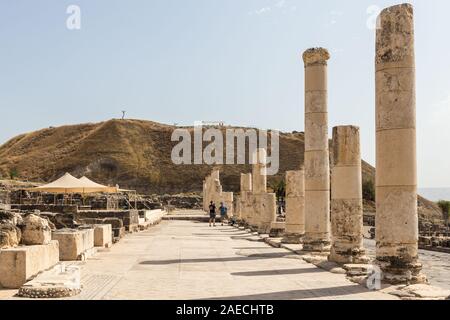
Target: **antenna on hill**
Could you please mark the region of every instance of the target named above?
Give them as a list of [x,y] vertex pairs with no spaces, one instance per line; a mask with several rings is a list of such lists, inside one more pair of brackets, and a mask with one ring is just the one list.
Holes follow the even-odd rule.
[[122,120],[126,119],[125,118],[126,111],[124,110],[120,111],[122,112]]

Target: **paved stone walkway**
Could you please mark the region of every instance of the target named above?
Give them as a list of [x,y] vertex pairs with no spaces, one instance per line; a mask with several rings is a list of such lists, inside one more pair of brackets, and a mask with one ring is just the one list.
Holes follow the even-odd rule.
[[[247,233],[229,226],[209,228],[208,224],[194,221],[166,221],[144,232],[128,235],[117,244],[110,249],[104,249],[86,262],[78,262],[82,267],[82,276],[83,292],[74,299],[320,299],[394,299],[393,296],[379,292],[371,292],[361,286],[348,281],[344,275],[330,273],[305,262],[295,255],[284,249],[273,248],[262,242],[249,241]],[[10,298],[17,292],[9,290],[0,292],[0,298]]]

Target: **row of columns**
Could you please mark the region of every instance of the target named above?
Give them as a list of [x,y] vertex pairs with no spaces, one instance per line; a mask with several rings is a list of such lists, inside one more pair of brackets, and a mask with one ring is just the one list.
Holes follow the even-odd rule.
[[[419,283],[427,280],[420,272],[421,266],[418,260],[418,223],[417,198],[415,86],[414,38],[413,7],[407,3],[385,9],[380,13],[376,39],[376,238],[376,264],[380,266],[385,280],[392,283]],[[328,255],[328,260],[340,263],[368,263],[363,246],[363,213],[360,138],[360,129],[354,126],[340,126],[333,128],[332,142],[333,148],[331,170],[328,133],[327,80],[327,62],[330,58],[328,51],[322,48],[312,48],[303,53],[305,68],[305,146],[304,169],[286,172],[286,221],[284,242],[293,243],[303,242],[303,250]],[[253,176],[243,176],[246,182],[253,180],[252,191],[240,189],[248,194],[243,197],[254,204],[242,211],[241,219],[247,221],[259,231],[266,233],[271,219],[275,221],[274,210],[261,210],[261,204],[271,207],[260,195],[267,195],[266,180],[263,163],[259,162],[253,169]]]

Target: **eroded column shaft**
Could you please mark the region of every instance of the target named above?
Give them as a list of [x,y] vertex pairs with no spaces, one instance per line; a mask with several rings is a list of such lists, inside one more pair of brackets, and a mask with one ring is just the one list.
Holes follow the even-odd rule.
[[252,190],[252,175],[253,174],[250,173],[246,174],[241,174],[240,187],[241,192],[239,198],[240,220],[245,223],[248,223],[248,218],[251,213],[249,209],[250,205],[249,202],[249,195],[251,194]]
[[394,283],[399,282],[420,282],[424,280],[420,272],[421,266],[418,262],[418,227],[417,194],[416,139],[415,62],[413,8],[409,3],[386,8],[379,16],[379,27],[376,37],[376,205],[376,238],[377,244],[376,255],[386,280]]
[[340,263],[363,263],[368,261],[364,255],[363,242],[363,212],[360,140],[359,128],[354,126],[340,126],[333,128],[333,162],[331,180],[331,223],[332,245],[329,260]]
[[287,171],[286,174],[286,223],[285,234],[283,240],[284,243],[300,243],[300,239],[305,234],[305,197],[304,174],[304,169],[296,171]]

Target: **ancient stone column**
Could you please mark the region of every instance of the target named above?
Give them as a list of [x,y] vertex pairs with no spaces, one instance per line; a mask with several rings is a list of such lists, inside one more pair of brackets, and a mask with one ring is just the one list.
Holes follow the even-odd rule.
[[327,60],[329,60],[330,56],[327,50],[322,48],[312,48],[304,52],[303,57],[305,65],[305,157],[304,161],[305,169],[305,235],[303,239],[303,250],[308,251],[327,252],[330,248],[330,184],[329,161],[328,130],[327,91]]
[[249,219],[250,228],[254,231],[258,231],[260,223],[261,213],[261,197],[256,196],[267,192],[266,161],[266,150],[262,148],[257,148],[252,155],[253,162],[252,169],[252,195],[250,198],[251,204],[251,208],[248,209],[252,212]]
[[379,17],[379,28],[376,35],[376,239],[377,245],[376,252],[377,262],[380,266],[386,281],[393,283],[412,283],[423,282],[425,277],[420,274],[421,265],[418,261],[418,226],[417,193],[416,143],[415,68],[413,7],[407,3],[387,8],[382,11]]
[[258,148],[253,155],[253,161],[254,163],[252,169],[252,188],[254,194],[258,194],[267,192],[267,183],[266,166],[267,156],[266,149],[262,148]]
[[233,192],[221,192],[220,197],[220,202],[217,204],[219,207],[221,202],[223,202],[226,208],[228,209],[227,212],[228,217],[232,217],[234,214],[234,196]]
[[334,262],[352,264],[366,263],[369,260],[364,256],[363,241],[363,212],[362,189],[362,181],[359,128],[354,126],[339,126],[333,128],[333,162],[331,180],[331,211],[332,245],[329,260]]
[[204,181],[203,188],[203,207],[204,211],[208,212],[209,210],[210,196],[210,176],[207,176]]
[[277,207],[276,200],[276,193],[262,193],[255,196],[259,205],[258,223],[258,227],[257,232],[263,234],[272,234],[272,226],[276,219],[276,211]]
[[242,224],[248,223],[248,219],[249,209],[248,211],[249,203],[249,196],[252,191],[252,175],[253,174],[250,173],[246,174],[241,174],[240,187],[241,193],[239,199],[240,203],[239,208],[240,206],[240,219]]
[[305,215],[304,211],[305,201],[304,172],[303,167],[301,170],[295,171],[286,171],[286,213],[285,234],[283,239],[283,243],[298,244],[305,233]]

